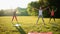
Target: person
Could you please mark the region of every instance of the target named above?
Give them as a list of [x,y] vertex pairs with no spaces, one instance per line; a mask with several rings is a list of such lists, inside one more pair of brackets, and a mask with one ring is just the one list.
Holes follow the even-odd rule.
[[13,15],[12,22],[14,19],[14,17],[17,22],[18,22],[16,15],[16,10],[13,11]]
[[21,24],[19,24],[17,18],[16,14],[17,10],[15,9],[13,12],[13,16],[12,21],[14,20],[14,17],[17,22],[17,24],[15,24],[12,22],[12,24],[17,27],[17,26],[21,26]]
[[52,18],[53,18],[55,22],[55,13],[57,9],[56,7],[55,11],[52,5],[52,10],[49,9],[50,13],[50,17],[49,24]]
[[[39,9],[36,10],[39,10],[39,15],[38,15],[38,18],[36,24],[38,24],[39,18],[42,17],[42,21],[43,21],[44,25],[46,24],[44,23],[44,19],[43,19],[43,10],[45,10],[46,8],[45,9],[42,9],[42,6],[41,5]],[[47,8],[48,8],[48,7]],[[36,8],[35,9],[36,9]]]

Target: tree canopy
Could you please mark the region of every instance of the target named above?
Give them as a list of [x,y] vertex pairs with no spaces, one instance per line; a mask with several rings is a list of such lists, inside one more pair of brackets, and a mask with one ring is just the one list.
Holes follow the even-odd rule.
[[43,16],[45,17],[49,17],[50,13],[49,15],[49,8],[51,9],[52,9],[51,6],[54,6],[54,11],[57,7],[57,11],[55,13],[55,17],[60,17],[59,14],[60,16],[60,7],[59,2],[60,4],[59,0],[40,0],[38,1],[32,2],[28,4],[27,10],[29,15],[34,15],[34,16],[38,15],[38,10],[34,9],[35,8],[39,9],[40,6],[43,6],[45,8],[49,6],[50,7],[47,9],[43,11]]

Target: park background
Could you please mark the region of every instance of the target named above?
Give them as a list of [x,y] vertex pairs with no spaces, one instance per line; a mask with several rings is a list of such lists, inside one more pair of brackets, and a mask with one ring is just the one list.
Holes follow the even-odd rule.
[[[56,18],[60,18],[60,9],[59,0],[40,0],[38,1],[33,1],[29,2],[26,8],[24,8],[18,7],[21,5],[22,7],[23,5],[22,6],[21,4],[15,8],[13,9],[13,7],[14,3],[11,7],[10,5],[10,9],[5,9],[5,11],[2,7],[0,10],[0,16],[11,16],[13,12],[14,9],[15,11],[15,9],[18,10],[17,13],[18,16],[37,16],[38,14],[38,10],[31,8],[33,7],[39,9],[39,8],[42,4],[43,8],[45,8],[49,6],[50,10],[52,5],[54,7],[54,11],[57,7],[56,13],[55,11],[55,16]],[[44,9],[43,16],[46,17],[50,17],[49,14],[50,16],[49,11],[47,8],[45,11]],[[17,0],[17,1],[18,1],[19,0]],[[24,1],[25,1],[26,0],[24,0]],[[24,3],[23,2],[23,4],[24,4]],[[24,6],[24,7],[25,7],[26,6]]]
[[[13,6],[10,6],[9,2],[10,0],[9,1],[7,0],[7,4],[11,7],[9,9],[6,7],[7,5],[5,5],[6,2],[6,0],[5,3],[3,3],[5,1],[3,0],[3,2],[0,0],[0,2],[2,2],[0,5],[0,34],[27,34],[28,32],[34,31],[34,32],[53,32],[53,34],[60,34],[60,5],[59,4],[60,4],[60,0],[35,0],[35,1],[33,1],[31,0],[31,2],[28,3],[27,7],[24,5],[24,7],[19,7],[21,5],[21,6],[23,6],[22,4],[25,4],[25,3],[22,3],[20,5],[18,4],[19,6],[15,7],[15,8],[13,8],[15,6],[13,2],[14,2],[14,0],[11,1],[12,2],[11,4],[12,4]],[[38,16],[38,10],[34,9],[32,7],[39,9],[40,6],[42,5],[43,6],[43,8],[45,8],[47,7],[50,6],[50,9],[51,9],[51,6],[54,6],[54,9],[57,8],[57,11],[55,13],[56,22],[55,23],[53,19],[51,20],[51,23],[49,23],[49,17],[50,17],[49,9],[44,10],[43,15],[44,16],[44,20],[45,20],[46,26],[42,25],[42,27],[40,27],[42,23],[42,20],[40,19],[37,26],[36,26],[36,21]],[[13,10],[17,10],[16,16],[17,15],[17,19],[18,19],[19,24],[21,24],[21,26],[18,27],[14,27],[14,25],[12,23],[11,20],[12,20]],[[15,1],[15,3],[22,2],[20,0]],[[5,6],[7,9],[1,8],[2,7]],[[16,24],[16,20],[13,21],[14,24]],[[23,2],[25,1],[28,2],[29,1],[23,0]],[[3,4],[4,4],[4,5]],[[17,5],[17,4],[16,4]],[[25,7],[25,8],[24,7]]]

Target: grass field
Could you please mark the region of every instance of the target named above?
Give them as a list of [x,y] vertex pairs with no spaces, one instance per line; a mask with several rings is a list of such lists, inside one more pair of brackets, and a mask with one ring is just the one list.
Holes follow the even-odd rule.
[[17,24],[15,23],[17,23],[15,19],[13,22],[11,22],[12,17],[10,16],[3,16],[1,17],[0,18],[0,34],[27,34],[27,33],[32,31],[37,32],[53,32],[53,34],[60,34],[60,19],[57,19],[56,17],[56,22],[54,22],[53,18],[49,24],[49,18],[44,18],[45,24],[47,25],[43,25],[42,23],[42,19],[41,17],[38,23],[38,25],[36,25],[36,23],[37,17],[33,16],[20,16],[16,17],[18,18],[18,23],[22,25],[18,27],[13,27],[15,26],[11,23]]

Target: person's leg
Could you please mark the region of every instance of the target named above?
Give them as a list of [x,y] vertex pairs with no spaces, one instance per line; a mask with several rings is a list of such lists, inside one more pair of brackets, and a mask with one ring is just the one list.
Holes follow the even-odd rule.
[[55,16],[53,16],[54,22],[55,20]]
[[13,15],[12,22],[14,18],[14,17]]
[[17,24],[19,24],[16,16],[15,17],[16,22],[17,20]]
[[15,19],[18,23],[17,17],[15,15]]
[[37,24],[39,20],[40,16],[39,14],[36,24]]
[[43,17],[43,15],[40,16],[42,16],[42,20],[44,24],[45,25]]

